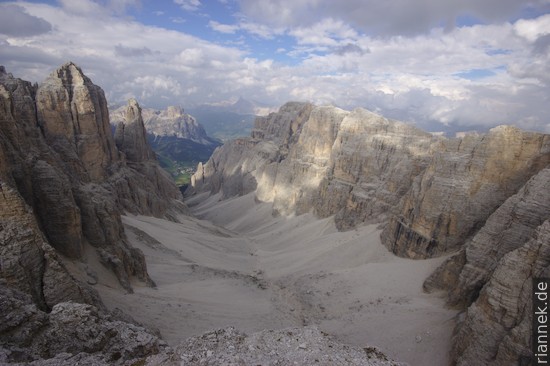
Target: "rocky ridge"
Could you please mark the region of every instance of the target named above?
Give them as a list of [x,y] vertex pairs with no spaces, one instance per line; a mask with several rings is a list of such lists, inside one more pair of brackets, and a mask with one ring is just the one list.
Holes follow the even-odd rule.
[[350,112],[333,107],[320,107],[305,103],[287,103],[276,113],[257,118],[251,137],[230,141],[217,150],[206,164],[199,164],[197,171],[192,178],[188,194],[201,191],[220,192],[226,197],[245,194],[254,191],[259,200],[273,203],[274,211],[281,214],[299,214],[312,211],[321,217],[336,215],[337,226],[342,229],[352,227],[361,221],[380,221],[380,215],[397,202],[410,184],[406,178],[410,178],[428,164],[431,146],[436,143],[437,138],[405,124],[395,122],[361,109]]
[[[449,305],[465,310],[465,315],[457,324],[452,357],[459,364],[515,363],[529,358],[530,335],[528,310],[531,277],[548,271],[549,254],[543,249],[546,242],[550,199],[549,195],[550,135],[527,132],[508,126],[498,126],[485,135],[468,134],[460,138],[447,139],[430,135],[405,124],[390,120],[361,109],[349,112],[332,107],[319,107],[304,103],[287,103],[276,113],[257,119],[251,137],[233,140],[217,150],[206,164],[199,164],[186,195],[206,191],[227,197],[254,192],[258,200],[272,202],[274,214],[297,214],[312,212],[321,217],[334,216],[338,228],[346,230],[364,222],[381,222],[385,227],[380,237],[387,248],[399,256],[421,259],[456,253],[427,279],[424,286],[426,291],[443,290],[447,293]],[[511,275],[514,279],[510,285],[504,279]]]

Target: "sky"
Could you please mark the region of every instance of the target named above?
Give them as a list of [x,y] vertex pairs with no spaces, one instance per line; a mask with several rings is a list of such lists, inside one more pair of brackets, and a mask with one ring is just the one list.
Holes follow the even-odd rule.
[[15,76],[39,83],[63,63],[73,60],[96,85],[102,86],[110,105],[120,105],[133,96],[145,107],[160,108],[176,104],[188,108],[207,103],[231,102],[241,97],[268,106],[277,107],[288,101],[308,101],[320,105],[332,105],[349,110],[359,107],[433,131],[486,130],[500,124],[510,124],[529,130],[550,133],[550,0],[204,0],[55,0],[49,1],[0,1],[0,64]]

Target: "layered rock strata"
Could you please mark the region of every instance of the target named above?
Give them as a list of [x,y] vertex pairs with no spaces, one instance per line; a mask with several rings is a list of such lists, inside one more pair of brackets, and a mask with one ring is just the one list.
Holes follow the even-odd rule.
[[382,235],[384,244],[393,252],[401,256],[416,258],[423,258],[435,256],[458,249],[482,227],[489,216],[509,197],[517,192],[527,180],[550,163],[550,136],[537,133],[525,132],[513,127],[500,126],[481,136],[469,135],[461,139],[453,139],[442,141],[440,146],[435,150],[429,165],[418,178],[413,181],[409,190],[400,205],[399,211],[392,218]]
[[520,359],[527,361],[530,356],[531,334],[530,330],[531,318],[531,285],[534,277],[544,277],[549,275],[550,253],[550,166],[530,179],[515,195],[511,197],[492,214],[482,228],[464,248],[445,262],[426,280],[424,286],[427,291],[442,290],[446,291],[448,304],[461,309],[467,309],[463,318],[457,325],[453,354],[459,364],[510,364]]

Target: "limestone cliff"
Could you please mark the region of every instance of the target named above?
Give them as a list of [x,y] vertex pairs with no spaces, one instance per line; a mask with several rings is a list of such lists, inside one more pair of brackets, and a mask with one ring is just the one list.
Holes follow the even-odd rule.
[[550,277],[550,220],[546,220],[543,224],[539,226],[528,241],[520,247],[506,254],[499,262],[486,285],[482,289],[477,300],[469,307],[457,326],[452,353],[452,357],[458,365],[487,365],[528,364],[533,361],[531,357],[532,334],[531,330],[532,322],[532,278],[537,277]]
[[[34,86],[0,70],[0,179],[5,197],[21,197],[19,202],[13,198],[3,207],[3,211],[19,206],[18,215],[4,216],[0,231],[4,235],[10,235],[10,242],[16,247],[7,247],[16,262],[37,264],[37,275],[17,280],[10,275],[14,286],[32,294],[37,303],[50,307],[57,302],[75,298],[72,294],[80,291],[78,284],[72,285],[72,279],[65,278],[62,285],[57,287],[55,300],[49,302],[45,297],[45,275],[56,260],[55,253],[49,244],[64,256],[85,261],[88,243],[94,247],[104,264],[112,268],[125,288],[131,290],[129,279],[133,276],[150,283],[142,253],[127,244],[120,215],[124,211],[161,216],[173,217],[184,209],[179,191],[175,185],[158,166],[147,143],[129,128],[127,143],[118,150],[110,130],[109,116],[103,91],[91,82],[75,64],[67,63],[54,72],[39,86]],[[143,128],[138,104],[131,102],[129,108],[130,125]],[[18,252],[17,243],[31,237],[24,227],[34,231],[29,249]],[[5,232],[8,222],[21,227],[19,231]],[[75,288],[62,297],[64,283]],[[59,265],[56,270],[61,273],[69,274]],[[86,296],[82,295],[79,300],[86,302]]]
[[384,244],[393,252],[399,255],[414,258],[422,258],[436,256],[459,248],[481,228],[491,213],[495,211],[507,198],[514,194],[528,179],[550,163],[550,135],[526,132],[513,127],[502,126],[492,129],[486,136],[469,135],[462,139],[453,139],[442,141],[424,172],[412,182],[411,188],[402,201],[398,212],[392,219],[382,235]]
[[257,118],[251,137],[230,141],[217,150],[206,164],[200,164],[192,180],[188,194],[199,191],[222,192],[225,197],[253,192],[260,201],[273,202],[274,211],[281,214],[299,214],[311,211],[322,217],[336,215],[336,222],[339,228],[348,229],[361,222],[383,220],[382,216],[407,192],[411,181],[428,165],[431,149],[438,139],[409,125],[389,120],[360,108],[351,112],[332,107],[320,107],[305,103],[291,102],[281,107],[279,112]]
[[550,252],[550,166],[530,179],[516,194],[504,202],[490,217],[478,233],[455,255],[450,258],[427,279],[424,286],[427,291],[446,290],[449,305],[463,309],[467,309],[464,317],[457,325],[453,358],[460,364],[505,364],[512,363],[521,358],[529,359],[530,335],[531,282],[533,277],[549,276]]

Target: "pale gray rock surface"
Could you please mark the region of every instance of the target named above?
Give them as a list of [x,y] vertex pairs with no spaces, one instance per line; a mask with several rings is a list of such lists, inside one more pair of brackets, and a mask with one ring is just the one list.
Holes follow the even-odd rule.
[[464,138],[446,140],[435,150],[432,160],[421,176],[414,180],[410,189],[401,202],[399,211],[391,220],[382,234],[383,243],[394,253],[400,256],[415,258],[423,258],[436,256],[458,249],[481,228],[487,219],[507,198],[516,193],[527,180],[550,163],[550,135],[522,131],[514,127],[506,126],[498,126],[483,136],[469,135]]
[[[176,360],[185,365],[209,365],[213,366],[232,365],[331,365],[403,365],[391,360],[375,347],[360,348],[339,343],[314,327],[303,327],[278,330],[266,330],[248,335],[233,328],[222,329],[206,333],[200,336],[191,338],[176,348],[175,353],[178,357],[164,358],[162,364],[173,365],[179,365]],[[159,360],[159,355],[147,361]]]

